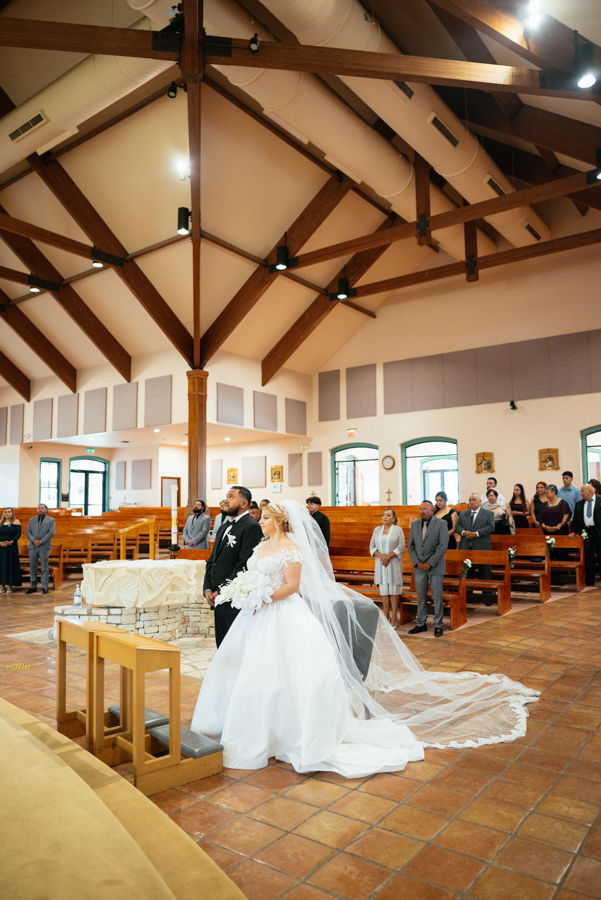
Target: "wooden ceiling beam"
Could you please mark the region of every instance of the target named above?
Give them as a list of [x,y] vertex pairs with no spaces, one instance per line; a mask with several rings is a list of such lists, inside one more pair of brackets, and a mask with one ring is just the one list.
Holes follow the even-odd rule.
[[[501,266],[583,247],[592,246],[601,243],[601,229],[575,234],[545,242],[534,246],[516,247],[497,253],[478,258],[478,267],[480,271]],[[357,288],[357,298],[371,296],[459,275],[465,275],[465,263],[461,261],[433,269],[425,270],[364,285]]]
[[[586,172],[573,175],[537,186],[432,216],[430,220],[430,227],[432,231],[460,224],[550,199],[578,192],[587,188]],[[299,255],[298,260],[298,268],[316,264],[357,251],[395,242],[416,236],[417,222],[394,226],[385,233],[378,232]]]
[[0,377],[3,377],[11,387],[15,389],[24,399],[28,403],[31,397],[31,383],[29,379],[5,354],[0,351]]
[[[330,301],[329,294],[336,291],[339,277],[346,277],[351,287],[355,285],[385,252],[385,246],[355,254],[344,268],[340,270],[327,286],[326,293],[318,295],[310,305],[262,360],[262,386],[266,385],[285,364],[290,357],[296,352],[321,323],[339,304],[350,305],[347,301]],[[389,218],[381,224],[379,231],[385,231],[391,227],[393,219]]]
[[[128,257],[126,249],[57,160],[47,161],[33,153],[28,160],[42,180],[90,239],[117,256]],[[137,264],[134,259],[125,259],[123,267],[116,267],[115,271],[168,339],[188,362],[192,361],[193,340],[191,335]]]
[[201,299],[201,86],[200,82],[203,70],[201,39],[202,23],[202,0],[183,0],[184,29],[180,67],[182,78],[186,81],[187,89],[188,130],[191,202],[192,282],[193,341],[192,354],[192,368],[197,369],[201,368],[201,326],[200,321]]
[[289,258],[294,258],[299,250],[322,224],[348,193],[352,185],[352,180],[346,176],[339,176],[335,174],[324,185],[268,254],[266,260],[267,266],[259,266],[240,289],[203,335],[201,342],[202,362],[204,366],[223,344],[277,278],[277,272],[270,273],[268,266],[275,263],[278,246],[287,245]]
[[9,232],[38,241],[56,248],[90,260],[95,260],[114,267],[119,267],[123,265],[123,258],[64,236],[5,214],[0,213],[0,229],[4,231]]
[[0,316],[13,330],[54,373],[66,386],[72,392],[77,391],[77,373],[75,368],[24,313],[17,307],[10,304],[10,298],[0,289],[0,304],[7,306],[4,311],[0,310]]
[[164,36],[158,37],[159,32],[132,29],[2,17],[0,21],[0,46],[9,47],[117,56],[163,60],[178,62],[179,48],[159,49],[161,41],[164,47]]
[[457,86],[482,90],[537,95],[564,99],[599,100],[601,96],[598,87],[579,89],[573,76],[549,75],[536,69],[381,53],[304,45],[290,45],[272,42],[262,42],[258,52],[250,51],[247,40],[231,39],[231,55],[223,56],[212,52],[211,38],[207,36],[204,47],[206,64],[222,66],[237,66],[306,72],[316,74],[371,78],[394,81],[398,80],[435,85]]
[[[52,295],[98,349],[128,383],[131,379],[131,357],[82,299],[71,285],[62,283],[59,291],[50,291]],[[22,262],[38,277],[51,281],[61,283],[63,278],[53,265],[30,239],[5,232],[0,232],[0,236]]]
[[438,6],[540,68],[554,69],[569,73],[574,72],[574,31],[541,10],[539,25],[529,33],[525,33],[525,22],[523,15],[526,4],[520,0],[500,0],[496,3],[485,0],[431,0]]

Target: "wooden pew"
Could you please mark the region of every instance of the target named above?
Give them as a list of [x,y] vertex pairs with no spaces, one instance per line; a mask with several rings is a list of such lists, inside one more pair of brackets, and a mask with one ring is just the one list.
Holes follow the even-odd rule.
[[211,553],[211,549],[189,548],[181,548],[177,554],[178,559],[204,560],[208,560]]
[[374,585],[375,560],[369,556],[337,556],[331,558],[333,568],[336,581],[347,584],[358,592],[375,600],[380,600],[379,588]]
[[[518,549],[514,562],[514,567],[511,571],[511,582],[526,579],[539,583],[539,598],[541,603],[551,598],[551,573],[550,558],[545,540],[540,533],[535,534],[533,530],[532,534],[518,535],[491,535],[491,541],[492,549],[505,551],[514,546]],[[542,562],[534,562],[532,558],[540,558]]]
[[566,571],[575,573],[576,587],[577,593],[585,590],[586,584],[584,554],[584,540],[579,534],[572,538],[565,535],[553,535],[556,542],[555,549],[566,549],[572,552],[570,560],[561,560],[553,559],[552,553],[550,563],[551,571]]
[[[49,584],[53,590],[57,590],[62,587],[64,578],[63,547],[62,543],[53,542],[49,555]],[[19,552],[21,572],[31,583],[31,579],[30,564],[28,552],[28,540],[19,540]],[[41,574],[38,575],[38,581],[41,581]],[[41,573],[41,566],[39,566],[39,572]]]
[[[488,591],[495,592],[497,596],[498,614],[503,615],[512,608],[511,599],[511,572],[508,554],[504,551],[474,551],[453,549],[446,551],[445,556],[448,574],[450,564],[456,562],[462,563],[469,558],[474,565],[490,565],[494,567],[496,572],[502,574],[501,579],[488,580],[477,578],[466,578],[466,592],[475,588]],[[449,577],[447,573],[445,577],[445,584],[458,584],[457,579]]]
[[[466,601],[466,578],[458,577],[464,561],[460,559],[451,559],[446,564],[446,572],[443,587],[444,614],[449,615],[451,630],[454,630],[466,624],[467,620]],[[417,606],[417,593],[414,577],[412,577],[412,586],[407,592],[404,587],[400,600],[400,624],[405,624],[416,618]],[[428,594],[428,607],[430,608],[432,595],[429,589]],[[410,563],[413,575],[413,567],[409,559]]]

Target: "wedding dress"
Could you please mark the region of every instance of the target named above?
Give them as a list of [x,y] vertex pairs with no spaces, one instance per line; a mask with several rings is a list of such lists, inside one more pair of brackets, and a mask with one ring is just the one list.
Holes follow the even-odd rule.
[[537,699],[538,693],[501,675],[483,675],[468,672],[446,673],[426,672],[371,601],[335,581],[326,546],[318,527],[301,503],[287,501],[279,505],[286,511],[292,530],[289,536],[298,547],[259,557],[260,543],[248,561],[249,570],[256,569],[267,577],[274,591],[285,583],[285,568],[292,563],[302,562],[300,592],[265,606],[254,615],[244,609],[234,622],[205,675],[192,722],[192,730],[222,741],[225,767],[251,770],[266,766],[271,756],[290,763],[301,773],[328,769],[349,778],[404,769],[408,762],[423,759],[425,747],[471,747],[516,739],[526,733],[527,703]]

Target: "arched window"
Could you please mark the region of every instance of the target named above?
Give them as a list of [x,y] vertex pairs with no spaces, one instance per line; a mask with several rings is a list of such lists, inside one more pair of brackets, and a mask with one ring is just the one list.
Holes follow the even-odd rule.
[[427,437],[405,442],[401,446],[401,457],[403,488],[403,503],[410,505],[419,504],[424,498],[434,502],[435,494],[442,489],[448,496],[448,502],[453,505],[459,501],[457,444],[456,440],[444,437]]
[[377,445],[362,443],[344,444],[331,450],[332,470],[332,488],[333,504],[339,506],[379,505],[379,454]]
[[69,470],[69,507],[81,507],[84,515],[101,515],[104,510],[108,509],[108,461],[97,457],[78,457],[70,459]]
[[582,447],[582,466],[585,481],[589,481],[592,477],[601,482],[601,424],[581,431]]

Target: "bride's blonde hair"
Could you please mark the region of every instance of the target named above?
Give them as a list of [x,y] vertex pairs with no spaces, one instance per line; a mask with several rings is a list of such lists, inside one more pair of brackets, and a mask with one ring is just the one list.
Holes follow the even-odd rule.
[[270,504],[263,508],[263,513],[276,520],[278,529],[283,533],[288,533],[291,531],[289,522],[286,513],[283,508],[276,504]]

